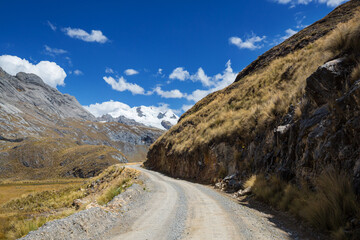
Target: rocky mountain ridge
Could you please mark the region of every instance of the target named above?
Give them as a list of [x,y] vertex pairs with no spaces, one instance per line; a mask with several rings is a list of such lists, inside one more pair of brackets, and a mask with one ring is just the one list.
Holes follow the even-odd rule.
[[[15,76],[10,75],[0,68],[0,75],[1,79],[0,86],[0,103],[3,110],[10,113],[15,112],[20,113],[25,111],[27,114],[40,115],[40,117],[55,115],[61,119],[70,118],[78,118],[78,119],[94,121],[95,120],[94,116],[82,107],[76,99],[76,98],[68,94],[62,94],[56,89],[51,87],[43,82],[37,75],[20,72]],[[31,111],[34,110],[32,106],[36,106],[36,111]]]
[[164,130],[153,128],[128,120],[121,122],[99,122],[93,115],[80,105],[76,98],[67,94],[62,94],[58,90],[47,85],[35,74],[20,73],[12,77],[0,68],[0,178],[27,178],[86,177],[95,175],[103,169],[118,162],[137,161],[142,161],[145,157],[148,147],[162,134]]

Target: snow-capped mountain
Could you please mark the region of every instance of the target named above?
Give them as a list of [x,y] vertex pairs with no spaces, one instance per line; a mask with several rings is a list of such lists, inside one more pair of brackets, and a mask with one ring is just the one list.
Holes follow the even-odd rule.
[[[85,106],[86,109],[101,120],[106,121],[118,121],[120,122],[124,120],[124,118],[138,122],[147,126],[155,127],[161,129],[169,129],[171,126],[176,124],[179,118],[174,112],[165,105],[156,107],[157,106],[147,106],[131,107],[128,105],[121,102],[113,101],[112,100],[107,102],[92,104],[89,106]],[[109,119],[109,114],[113,119]]]

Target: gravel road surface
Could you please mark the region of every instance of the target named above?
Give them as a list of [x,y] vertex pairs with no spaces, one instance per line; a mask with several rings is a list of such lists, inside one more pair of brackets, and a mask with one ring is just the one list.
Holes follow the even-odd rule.
[[171,178],[159,173],[134,166],[137,169],[143,172],[148,178],[149,192],[151,193],[145,201],[133,211],[129,211],[129,216],[127,220],[127,229],[122,225],[112,231],[108,238],[114,240],[131,240],[188,239],[271,239],[291,239],[298,238],[275,226],[269,219],[270,216],[256,210],[241,205],[229,198],[207,186],[186,181]]
[[141,168],[135,165],[130,167],[139,170],[143,173],[139,177],[143,185],[134,184],[124,192],[118,195],[104,207],[99,206],[84,210],[63,219],[48,222],[38,230],[30,232],[24,239],[29,240],[130,240],[154,240],[197,239],[206,240],[219,239],[224,240],[261,239],[320,239],[309,230],[300,227],[295,223],[290,224],[289,218],[284,218],[279,221],[275,215],[266,209],[262,212],[240,204],[226,194],[216,191],[212,187],[172,178],[159,173]]

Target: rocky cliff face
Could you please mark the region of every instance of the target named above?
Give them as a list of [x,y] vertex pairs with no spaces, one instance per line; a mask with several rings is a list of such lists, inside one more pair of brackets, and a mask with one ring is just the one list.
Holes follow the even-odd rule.
[[[48,177],[65,177],[69,176],[82,177],[92,176],[110,165],[118,162],[135,161],[142,161],[145,157],[148,147],[164,132],[159,129],[148,127],[127,119],[121,119],[117,122],[100,122],[90,113],[79,104],[75,97],[61,93],[56,89],[47,85],[37,76],[33,74],[19,73],[15,76],[11,76],[0,68],[0,178],[23,177],[29,178]],[[72,154],[68,155],[67,151],[71,150]],[[54,143],[59,140],[59,144]],[[38,176],[34,175],[36,171]]]
[[6,111],[7,110],[14,112],[30,114],[35,117],[44,118],[48,118],[53,115],[54,115],[61,119],[70,118],[74,118],[91,121],[95,120],[94,116],[84,109],[74,97],[67,94],[62,94],[56,89],[49,86],[43,82],[41,78],[33,74],[28,74],[21,72],[14,76],[8,74],[0,68],[0,76],[1,80],[0,85],[0,100],[1,108]]
[[[339,50],[327,56],[324,46],[340,34],[329,35],[312,43],[304,44],[300,48],[257,69],[252,67],[253,74],[241,72],[236,82],[225,89],[207,96],[181,117],[179,123],[161,137],[150,149],[145,166],[158,170],[176,177],[188,178],[203,182],[215,182],[229,174],[235,174],[244,179],[255,173],[275,174],[288,181],[306,181],[310,183],[325,169],[331,166],[345,171],[352,176],[357,193],[360,194],[360,161],[358,148],[360,141],[360,117],[360,74],[354,74],[358,66],[359,52],[354,48]],[[342,17],[339,13],[344,12],[345,19],[351,18],[358,9],[360,1],[351,1],[336,9],[330,16]],[[327,17],[303,31],[314,32],[319,27],[330,30],[336,28],[327,21],[332,18]],[[290,43],[304,43],[302,31],[291,39],[273,49],[280,49]],[[352,24],[358,26],[355,19]]]

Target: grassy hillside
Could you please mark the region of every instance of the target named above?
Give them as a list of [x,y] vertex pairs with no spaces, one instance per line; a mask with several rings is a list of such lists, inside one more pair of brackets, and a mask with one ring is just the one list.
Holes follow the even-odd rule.
[[[341,51],[332,46],[333,39],[338,37],[338,30],[313,42],[304,43],[304,39],[308,38],[307,34],[312,29],[318,27],[316,23],[280,45],[293,45],[293,38],[303,43],[302,47],[288,52],[285,56],[275,57],[260,68],[245,76],[242,71],[235,82],[223,90],[213,93],[201,100],[191,109],[182,116],[180,122],[159,138],[154,145],[164,141],[171,146],[171,151],[178,153],[185,151],[191,151],[202,146],[211,144],[225,138],[236,138],[244,144],[249,139],[268,128],[276,125],[280,118],[286,114],[291,104],[295,106],[298,116],[301,111],[301,104],[298,104],[305,91],[306,80],[317,68],[337,55]],[[349,16],[358,11],[359,1],[351,1],[348,5],[355,8],[349,10]],[[337,25],[321,25],[324,32],[329,31]],[[360,17],[356,17],[349,25],[356,24]]]
[[11,179],[15,180],[32,179],[41,179],[70,178],[77,177],[84,178],[96,176],[101,171],[111,165],[121,162],[126,162],[125,156],[120,152],[112,147],[91,145],[79,145],[78,142],[64,138],[29,138],[21,142],[15,143],[8,143],[0,152],[0,179]]

